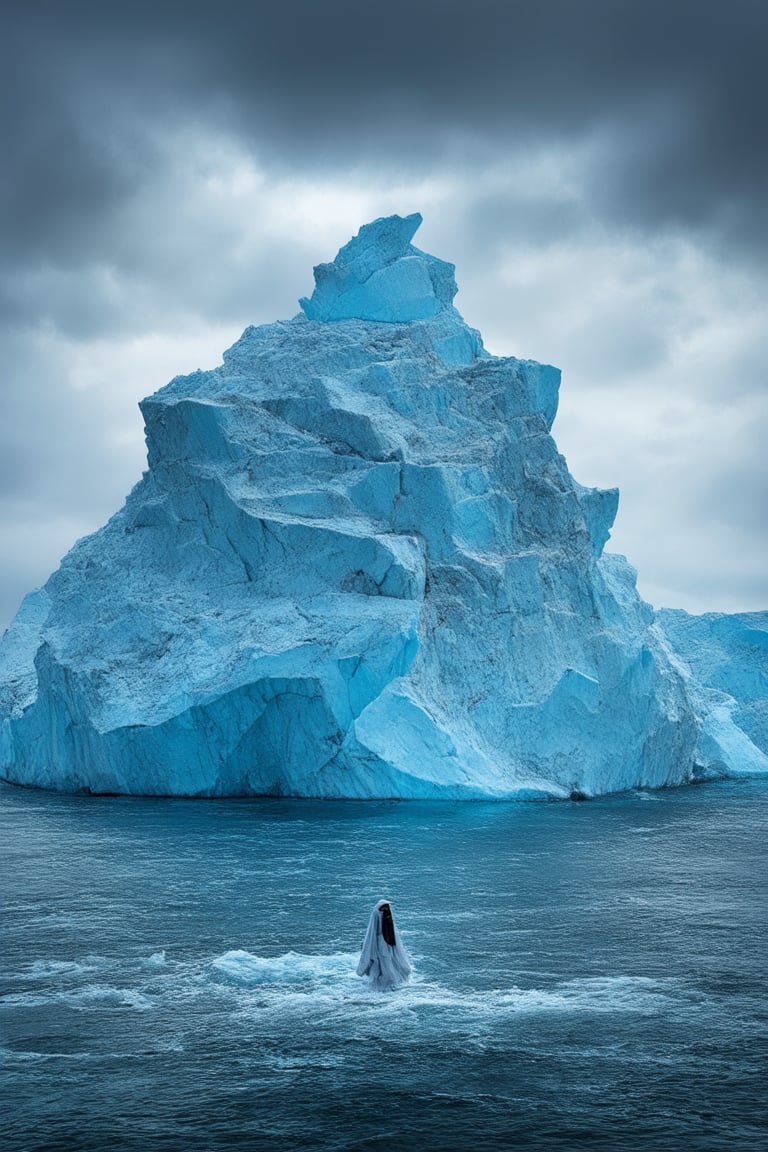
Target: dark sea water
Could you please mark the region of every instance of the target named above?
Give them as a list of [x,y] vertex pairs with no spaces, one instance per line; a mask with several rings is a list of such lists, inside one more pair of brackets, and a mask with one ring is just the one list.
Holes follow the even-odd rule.
[[[568,1149],[730,1152],[768,1149],[768,1010],[765,991],[768,927],[768,785],[742,781],[578,803],[528,804],[148,800],[71,797],[0,787],[2,894],[2,1152],[165,1150]],[[372,992],[353,972],[370,909],[385,894],[416,963],[415,980],[394,994]]]

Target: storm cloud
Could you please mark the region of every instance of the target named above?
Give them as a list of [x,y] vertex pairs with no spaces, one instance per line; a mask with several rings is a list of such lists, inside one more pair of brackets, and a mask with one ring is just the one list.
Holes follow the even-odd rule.
[[116,507],[142,468],[143,446],[136,401],[178,372],[213,365],[244,325],[295,313],[297,297],[311,288],[311,264],[328,258],[366,219],[388,212],[424,212],[417,244],[457,263],[460,308],[493,350],[555,362],[564,370],[561,412],[553,432],[580,482],[621,486],[623,496],[613,543],[641,569],[640,589],[654,601],[700,610],[760,607],[768,601],[765,578],[766,290],[768,167],[765,120],[768,11],[762,2],[551,0],[462,3],[428,0],[375,5],[345,2],[219,3],[6,2],[3,7],[0,113],[4,163],[0,191],[0,351],[3,357],[0,487],[1,625],[27,588],[42,581],[77,534],[97,527]]

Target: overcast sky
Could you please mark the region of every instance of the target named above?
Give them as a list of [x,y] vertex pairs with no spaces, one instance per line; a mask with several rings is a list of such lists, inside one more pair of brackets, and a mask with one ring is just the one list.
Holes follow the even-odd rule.
[[292,316],[312,285],[312,265],[328,258],[366,221],[382,214],[423,212],[417,245],[457,264],[458,306],[492,351],[555,363],[563,372],[560,412],[552,432],[577,481],[622,490],[611,549],[625,553],[639,570],[639,588],[651,603],[700,611],[768,608],[766,508],[768,461],[768,139],[768,3],[764,0],[393,0],[378,4],[357,0],[0,0],[0,246],[0,629],[6,625],[25,592],[43,582],[72,543],[114,513],[145,466],[143,431],[137,401],[180,373],[214,366],[246,325]]

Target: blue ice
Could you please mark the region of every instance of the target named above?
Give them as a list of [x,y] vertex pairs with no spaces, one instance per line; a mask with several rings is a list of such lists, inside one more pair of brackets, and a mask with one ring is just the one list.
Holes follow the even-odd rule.
[[[148,450],[148,469],[110,522],[75,545],[43,589],[29,594],[0,646],[0,773],[8,780],[62,790],[188,796],[254,795],[532,800],[676,784],[702,776],[766,771],[765,648],[751,661],[729,625],[700,618],[701,638],[717,632],[728,683],[708,685],[708,668],[687,653],[682,617],[656,616],[637,594],[634,571],[624,558],[604,551],[618,507],[618,491],[583,487],[572,478],[552,436],[560,379],[557,369],[528,360],[491,356],[454,306],[454,268],[411,244],[420,215],[374,220],[315,273],[315,289],[295,318],[246,330],[216,369],[178,378],[142,403]],[[765,636],[765,613],[748,626]]]

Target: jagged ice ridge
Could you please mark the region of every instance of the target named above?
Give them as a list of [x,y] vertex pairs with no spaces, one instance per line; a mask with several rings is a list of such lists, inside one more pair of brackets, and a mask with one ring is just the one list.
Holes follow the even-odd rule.
[[[765,658],[768,614],[729,618],[654,612],[636,592],[634,571],[623,557],[603,553],[617,509],[618,492],[581,487],[572,477],[550,434],[557,407],[559,371],[531,361],[490,356],[454,307],[454,268],[410,244],[421,216],[375,220],[315,272],[316,289],[293,320],[247,329],[217,369],[177,378],[143,403],[149,466],[121,509],[101,530],[77,543],[42,589],[28,595],[0,645],[0,775],[14,782],[66,790],[188,796],[273,794],[317,797],[538,798],[677,784],[702,776],[768,772]],[[712,662],[696,659],[703,643],[716,646],[724,674],[710,684]]]

